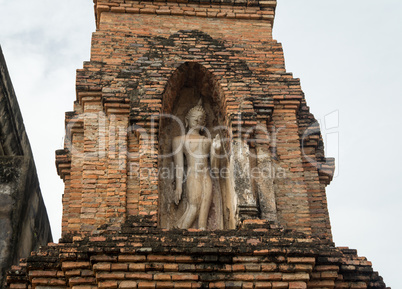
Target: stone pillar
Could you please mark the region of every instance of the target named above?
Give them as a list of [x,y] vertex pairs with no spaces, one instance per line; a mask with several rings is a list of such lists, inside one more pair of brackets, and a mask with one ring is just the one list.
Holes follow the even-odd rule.
[[157,129],[151,128],[146,128],[147,134],[141,134],[140,141],[139,163],[140,171],[140,185],[139,208],[139,215],[146,216],[151,216],[156,225],[157,221],[158,199],[158,150],[157,133]]
[[95,230],[97,227],[106,221],[107,193],[107,159],[101,145],[107,137],[103,130],[105,116],[103,112],[101,97],[100,93],[93,95],[90,93],[84,95],[80,93],[83,110],[83,126],[84,126],[82,166],[82,180],[83,186],[80,191],[81,195],[81,208],[80,217],[81,231],[87,232]]
[[256,151],[257,167],[256,165],[257,171],[253,175],[256,182],[259,202],[259,206],[261,217],[261,219],[265,219],[273,222],[277,222],[277,218],[276,199],[274,188],[275,168],[273,163],[271,157],[268,147],[257,144]]
[[[65,201],[68,201],[68,214],[65,219],[67,223],[63,223],[62,231],[62,235],[80,230],[81,226],[81,217],[80,219],[81,209],[82,192],[83,182],[82,174],[83,168],[83,145],[84,141],[83,130],[83,120],[79,116],[75,116],[77,117],[67,124],[67,133],[66,138],[68,142],[67,147],[71,155],[71,159],[70,180],[67,187],[65,184],[65,193],[64,191]],[[81,109],[79,105],[76,105],[76,110],[80,111]],[[66,205],[64,201],[63,206]]]
[[309,234],[311,233],[310,213],[309,208],[307,190],[304,174],[298,129],[297,116],[297,101],[283,99],[277,98],[281,100],[275,103],[275,108],[273,112],[270,130],[274,132],[272,137],[274,141],[273,145],[276,147],[276,156],[278,160],[278,166],[284,172],[283,176],[275,178],[276,198],[279,222],[286,228]]
[[237,201],[236,216],[237,214],[238,221],[246,219],[252,219],[256,218],[258,214],[257,201],[255,194],[252,187],[250,172],[250,152],[249,147],[245,140],[237,138],[232,141],[232,151],[230,163],[230,169],[232,176],[232,181],[235,194]]
[[139,137],[138,133],[134,131],[134,126],[131,127],[128,133],[128,162],[127,171],[128,169],[127,178],[127,215],[138,215],[139,211],[140,183],[140,177],[139,156],[139,152],[140,146],[139,141]]
[[[126,219],[127,167],[127,143],[128,109],[121,105],[117,108],[111,103],[104,103],[101,92],[79,92],[78,96],[79,100],[75,108],[76,114],[74,118],[67,120],[68,137],[70,144],[67,144],[68,152],[61,151],[57,159],[59,173],[64,179],[66,187],[63,203],[68,210],[63,211],[66,215],[63,220],[63,234],[80,231],[85,232],[92,232],[102,225],[120,223]],[[65,170],[70,164],[69,155],[71,159],[71,170]]]
[[107,156],[108,163],[107,164],[107,170],[108,174],[107,179],[107,188],[106,203],[107,207],[106,212],[106,217],[110,223],[114,223],[125,220],[127,206],[126,202],[127,186],[127,157],[128,153],[127,148],[127,141],[128,115],[120,114],[112,114],[107,116],[109,127],[109,134]]

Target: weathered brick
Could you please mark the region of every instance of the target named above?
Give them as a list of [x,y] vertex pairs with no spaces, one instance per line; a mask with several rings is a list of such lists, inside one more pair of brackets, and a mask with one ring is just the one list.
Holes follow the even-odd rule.
[[277,289],[288,288],[289,284],[290,283],[284,282],[273,282],[272,284],[272,288],[275,289]]
[[161,282],[157,281],[156,284],[156,288],[159,289],[159,288],[162,289],[167,289],[174,288],[174,283],[172,282]]
[[62,263],[62,269],[64,270],[81,269],[86,269],[91,267],[90,263],[88,262],[74,262],[66,261]]
[[198,275],[192,274],[174,274],[176,275],[172,275],[172,280],[175,281],[197,281],[198,279]]
[[97,263],[93,265],[94,272],[95,271],[110,271],[111,269],[111,264],[109,263]]
[[118,262],[142,262],[146,260],[146,256],[142,255],[119,255],[118,258]]
[[272,288],[272,283],[270,282],[256,282],[255,285],[255,289],[268,289]]
[[138,284],[138,288],[141,289],[152,289],[156,288],[156,282],[148,282],[142,281],[144,282],[139,282]]
[[142,263],[130,263],[129,266],[129,271],[145,271],[146,267],[146,265]]
[[116,281],[102,281],[98,283],[98,287],[101,288],[118,288],[118,282]]
[[307,284],[304,282],[289,282],[289,289],[305,289],[307,288]]
[[120,288],[137,288],[137,282],[135,281],[121,281],[118,286]]
[[179,264],[164,264],[164,271],[167,272],[174,272],[178,271],[179,266],[177,265]]

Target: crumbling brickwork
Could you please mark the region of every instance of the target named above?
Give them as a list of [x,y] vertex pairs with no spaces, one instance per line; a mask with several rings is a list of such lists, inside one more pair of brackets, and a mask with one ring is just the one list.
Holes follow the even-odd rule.
[[[335,161],[324,156],[323,141],[314,117],[309,111],[299,81],[285,70],[283,51],[280,43],[271,38],[276,1],[205,0],[133,1],[94,1],[97,29],[92,38],[91,58],[77,73],[75,110],[66,114],[66,147],[56,152],[56,163],[59,174],[64,181],[62,238],[60,244],[52,244],[37,252],[11,271],[8,279],[11,288],[291,288],[385,288],[385,284],[365,258],[358,257],[356,251],[333,246],[325,189],[332,179]],[[182,207],[174,201],[174,176],[163,176],[174,164],[172,139],[181,135],[179,124],[187,121],[186,113],[201,100],[206,121],[202,132],[220,136],[224,156],[220,161],[220,169],[226,171],[212,187],[213,197],[207,230],[201,230],[195,225],[189,229],[178,229],[175,223]],[[184,200],[190,192],[184,192]]]

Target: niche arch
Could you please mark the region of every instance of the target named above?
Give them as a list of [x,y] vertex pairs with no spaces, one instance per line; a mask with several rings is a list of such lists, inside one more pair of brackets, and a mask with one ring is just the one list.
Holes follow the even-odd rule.
[[[213,138],[219,133],[222,140],[222,156],[229,150],[229,137],[231,133],[228,129],[227,118],[225,111],[225,97],[219,79],[204,66],[196,62],[185,62],[174,71],[167,82],[162,98],[162,112],[159,125],[159,158],[158,162],[159,180],[159,227],[172,229],[185,210],[187,194],[183,185],[182,200],[177,207],[174,203],[175,169],[173,160],[172,143],[173,138],[186,133],[184,121],[188,111],[201,99],[207,116],[204,135]],[[234,217],[230,213],[235,205],[227,201],[235,199],[230,195],[230,184],[227,178],[213,180],[213,195],[207,223],[207,230],[229,229],[229,219]],[[224,156],[220,161],[221,168],[225,169],[228,160]],[[197,219],[191,227],[197,229]]]

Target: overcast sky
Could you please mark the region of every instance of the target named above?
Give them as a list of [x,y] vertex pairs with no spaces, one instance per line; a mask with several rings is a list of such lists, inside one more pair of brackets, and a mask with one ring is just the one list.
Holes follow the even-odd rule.
[[[402,116],[402,72],[402,0],[341,0],[335,1],[313,0],[278,0],[278,4],[273,37],[283,44],[287,70],[300,79],[308,104],[316,118],[320,120],[322,133],[327,142],[326,155],[337,158],[337,175],[327,189],[327,194],[335,245],[358,249],[358,253],[373,262],[374,269],[382,275],[387,285],[395,289],[402,288],[400,273],[402,226],[402,189],[402,138],[401,134]],[[72,110],[75,97],[75,70],[82,67],[82,63],[89,60],[91,32],[95,31],[92,0],[0,0],[0,41],[23,116],[25,125],[34,154],[42,191],[50,218],[55,241],[60,238],[63,184],[57,175],[54,163],[54,151],[63,147],[64,125],[64,112]]]

